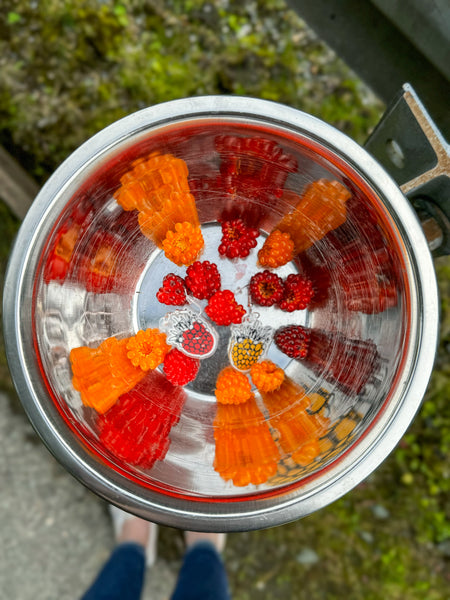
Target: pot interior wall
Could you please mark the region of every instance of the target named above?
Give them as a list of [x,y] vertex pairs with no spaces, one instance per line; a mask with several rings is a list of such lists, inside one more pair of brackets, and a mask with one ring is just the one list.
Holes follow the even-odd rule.
[[[89,448],[101,462],[144,486],[191,499],[257,496],[311,479],[340,458],[351,446],[358,443],[387,404],[399,370],[408,329],[408,310],[403,260],[395,227],[381,201],[358,174],[325,147],[302,135],[271,127],[228,120],[202,120],[172,125],[139,135],[100,158],[49,225],[34,288],[34,334],[42,375],[54,403],[81,444]],[[183,308],[158,302],[156,295],[166,274],[186,276],[186,268],[167,259],[154,234],[144,235],[138,210],[126,210],[117,202],[118,192],[139,163],[144,167],[153,156],[173,156],[185,162],[204,241],[204,249],[199,259],[217,264],[223,289],[233,290],[236,299],[271,337],[265,356],[284,371],[284,382],[277,392],[259,392],[252,383],[254,410],[244,414],[237,406],[235,420],[222,435],[214,391],[219,373],[229,364],[230,327],[212,323],[205,313],[206,300],[195,299],[188,307],[203,317],[217,333],[217,347],[212,355],[202,360],[196,379],[181,387],[169,383],[161,366],[151,371],[103,415],[83,403],[74,383],[69,353],[76,348],[96,349],[111,336],[121,340],[149,328],[159,328],[167,314]],[[305,211],[302,238],[290,262],[271,271],[284,280],[298,273],[311,281],[315,293],[306,308],[292,311],[249,303],[249,285],[252,275],[265,269],[258,262],[258,252],[286,215],[293,212],[310,185],[322,180],[336,183],[349,192],[344,223],[321,235],[315,217]],[[261,233],[247,258],[230,259],[220,254],[222,223],[239,219]],[[290,326],[305,334],[307,356],[291,359],[272,336]],[[107,372],[97,371],[99,396],[109,385]],[[163,203],[174,181],[156,183]],[[107,418],[115,410],[116,428]],[[148,419],[139,430],[139,419]]]

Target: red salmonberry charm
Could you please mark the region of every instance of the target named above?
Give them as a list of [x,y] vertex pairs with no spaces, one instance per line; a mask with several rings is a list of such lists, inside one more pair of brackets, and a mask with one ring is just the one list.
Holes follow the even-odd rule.
[[231,259],[236,258],[246,258],[249,254],[251,249],[257,245],[256,239],[259,235],[258,229],[252,228],[245,225],[241,218],[233,220],[222,222],[222,238],[218,250],[221,255]]
[[165,375],[170,382],[175,385],[184,385],[195,379],[199,369],[200,361],[187,355],[174,347],[166,356],[164,361],[163,368]]
[[297,310],[304,310],[309,304],[314,294],[312,283],[308,278],[298,274],[290,274],[284,282],[284,290],[282,298],[278,305],[283,310],[289,312]]
[[217,291],[210,299],[207,306],[205,309],[206,314],[218,325],[227,326],[233,323],[238,324],[242,322],[242,319],[246,312],[243,306],[238,304],[235,299],[233,292],[229,290]]
[[298,359],[302,359],[306,357],[308,353],[309,344],[311,335],[309,330],[301,326],[291,325],[278,329],[274,338],[274,341],[278,348],[285,354],[291,358]]
[[186,353],[201,357],[210,353],[214,346],[214,339],[212,335],[201,322],[195,321],[191,328],[184,331],[182,337],[181,346]]
[[272,306],[277,303],[282,299],[284,292],[283,280],[277,275],[267,270],[253,275],[250,281],[250,295],[253,302],[261,306]]
[[197,261],[187,268],[185,280],[186,289],[197,299],[208,299],[216,292],[220,290],[221,280],[216,264],[205,261],[203,262]]
[[164,277],[162,286],[158,291],[156,295],[158,301],[164,304],[180,306],[186,304],[186,296],[184,282],[182,278],[172,273],[170,273]]
[[217,346],[218,338],[217,333],[207,320],[205,320],[196,313],[189,309],[180,309],[167,314],[161,323],[163,330],[167,332],[167,342],[189,356],[200,359],[207,358],[215,352]]

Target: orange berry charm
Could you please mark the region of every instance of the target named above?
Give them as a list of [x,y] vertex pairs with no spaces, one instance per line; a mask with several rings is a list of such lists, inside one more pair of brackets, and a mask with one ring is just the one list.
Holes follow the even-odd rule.
[[265,360],[255,364],[251,368],[250,373],[252,381],[258,390],[262,392],[272,392],[278,389],[283,382],[285,375],[283,370],[270,360]]
[[166,342],[166,335],[157,329],[139,330],[134,337],[130,338],[126,345],[127,351],[127,355],[134,367],[139,367],[144,371],[154,369],[162,363],[166,355],[169,351],[170,347]]
[[178,266],[186,266],[191,264],[197,259],[203,248],[204,242],[200,227],[193,227],[190,222],[180,222],[175,224],[175,231],[172,230],[168,231],[162,243],[162,246],[166,257]]
[[252,396],[250,380],[242,373],[237,371],[231,367],[225,367],[220,373],[217,379],[215,394],[218,402],[222,404],[238,404],[246,402]]
[[267,238],[262,248],[258,253],[258,259],[261,266],[272,268],[276,268],[286,264],[292,260],[294,255],[294,243],[288,233],[283,233],[276,228]]

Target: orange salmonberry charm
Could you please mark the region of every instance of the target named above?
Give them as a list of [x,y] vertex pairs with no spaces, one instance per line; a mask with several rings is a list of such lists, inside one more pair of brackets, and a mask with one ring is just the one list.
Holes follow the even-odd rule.
[[156,368],[163,360],[170,347],[165,342],[165,335],[156,330],[139,331],[138,335],[120,340],[114,337],[108,338],[96,348],[91,348],[84,346],[72,349],[70,355],[73,376],[72,381],[74,388],[80,393],[83,404],[93,408],[98,412],[103,413],[113,406],[119,397],[133,389],[145,376],[148,370]]
[[280,231],[276,228],[267,238],[262,248],[258,253],[258,258],[260,265],[264,267],[275,268],[286,264],[293,259],[294,253],[294,243],[289,233]]
[[144,371],[154,369],[162,363],[166,355],[169,351],[170,347],[166,342],[166,335],[157,329],[139,330],[134,337],[129,338],[126,346],[127,350],[127,356],[135,367],[139,367]]
[[222,404],[238,404],[246,402],[251,396],[251,385],[246,375],[237,371],[231,367],[226,367],[220,372],[216,382],[215,394],[218,402]]
[[255,364],[251,367],[250,374],[253,383],[260,392],[272,392],[280,388],[280,387],[283,382],[285,375],[283,370],[270,360],[265,360]]
[[191,264],[197,259],[203,248],[204,242],[200,227],[193,227],[191,223],[185,221],[176,223],[174,230],[168,231],[162,243],[162,247],[167,258],[179,266],[186,266]]
[[268,426],[263,415],[257,405],[253,394],[245,403],[237,405],[218,404],[217,414],[214,421],[215,453],[214,468],[224,480],[232,480],[233,484],[237,486],[257,485],[264,483],[277,472],[277,467],[280,457],[278,449],[272,437]]

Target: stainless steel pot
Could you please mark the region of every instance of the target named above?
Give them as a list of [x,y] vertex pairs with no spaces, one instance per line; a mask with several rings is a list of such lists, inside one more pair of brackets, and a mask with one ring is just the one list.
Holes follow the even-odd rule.
[[[432,259],[418,218],[396,183],[366,150],[331,126],[297,110],[266,101],[239,97],[201,97],[174,101],[140,111],[106,128],[74,152],[59,168],[38,195],[22,225],[11,256],[4,292],[4,325],[8,359],[18,394],[32,423],[47,447],[76,478],[106,500],[152,521],[191,530],[224,531],[256,529],[280,524],[305,516],[342,496],[372,472],[395,447],[420,406],[433,365],[438,334],[438,296]],[[137,330],[158,327],[170,307],[157,302],[155,294],[168,271],[183,275],[185,269],[169,263],[158,246],[142,234],[135,213],[123,211],[114,198],[123,177],[137,161],[154,153],[171,154],[186,162],[205,241],[202,259],[217,262],[223,286],[234,291],[239,301],[246,304],[249,278],[258,268],[256,252],[285,213],[293,210],[293,197],[319,178],[336,181],[350,192],[345,223],[315,242],[278,271],[283,278],[292,273],[305,273],[314,283],[317,295],[308,309],[287,313],[274,308],[256,307],[258,319],[273,332],[291,323],[316,333],[319,358],[310,362],[290,359],[272,342],[266,356],[280,366],[291,381],[305,391],[302,407],[305,419],[321,419],[317,450],[311,459],[295,460],[296,453],[283,447],[281,429],[292,405],[268,413],[263,394],[254,396],[278,454],[276,472],[259,484],[234,482],[215,469],[216,401],[214,391],[217,374],[228,361],[229,327],[218,327],[218,350],[203,361],[197,379],[180,389],[183,407],[164,442],[167,453],[148,468],[119,456],[101,441],[97,412],[83,404],[73,384],[69,353],[74,347],[98,347],[106,338],[133,336]],[[232,261],[219,256],[220,219],[246,217],[260,229],[259,246],[244,260]],[[82,273],[85,266],[92,267],[91,249],[98,249],[98,237],[109,240],[109,250],[99,268],[109,263],[109,274],[100,273],[100,285]],[[73,234],[64,272],[48,273],[61,237],[71,229]],[[145,393],[156,409],[165,403],[163,373],[154,373]]]

